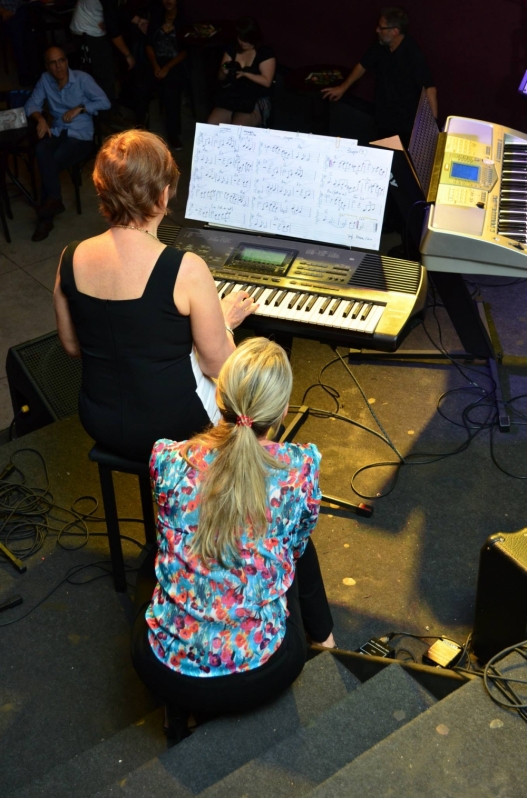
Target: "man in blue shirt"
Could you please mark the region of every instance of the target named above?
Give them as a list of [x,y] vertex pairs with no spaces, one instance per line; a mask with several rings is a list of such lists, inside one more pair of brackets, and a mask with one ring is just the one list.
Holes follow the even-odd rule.
[[[65,210],[61,197],[60,171],[71,166],[91,153],[93,146],[93,114],[110,108],[110,101],[91,76],[84,72],[70,69],[64,51],[56,47],[51,47],[44,54],[45,63],[48,71],[42,75],[25,107],[26,115],[37,122],[36,130],[39,140],[36,146],[36,156],[42,183],[41,205],[38,211],[39,220],[32,241],[40,241],[47,237],[53,226],[53,217]],[[42,113],[43,105],[46,100],[52,119],[51,128]]]

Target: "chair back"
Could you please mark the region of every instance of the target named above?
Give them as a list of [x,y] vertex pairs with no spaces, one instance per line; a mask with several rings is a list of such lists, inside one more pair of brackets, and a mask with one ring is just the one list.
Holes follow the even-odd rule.
[[11,90],[6,92],[7,96],[7,101],[10,109],[14,109],[23,108],[31,96],[32,92],[28,90],[18,89],[20,90]]

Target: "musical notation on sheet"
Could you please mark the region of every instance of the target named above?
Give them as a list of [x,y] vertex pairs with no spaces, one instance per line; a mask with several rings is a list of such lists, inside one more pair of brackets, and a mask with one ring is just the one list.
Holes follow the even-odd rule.
[[393,152],[377,148],[361,147],[353,140],[227,125],[215,126],[199,123],[196,128],[189,196],[186,211],[187,218],[256,231],[377,250],[379,246]]

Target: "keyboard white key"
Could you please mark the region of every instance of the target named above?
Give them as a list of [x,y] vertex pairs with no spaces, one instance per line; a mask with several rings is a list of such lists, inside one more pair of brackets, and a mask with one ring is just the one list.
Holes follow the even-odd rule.
[[368,317],[364,331],[367,333],[373,333],[377,326],[385,309],[383,305],[374,305],[371,312]]
[[266,302],[270,296],[272,292],[277,289],[265,288],[261,294],[258,300],[256,300],[260,307],[255,311],[256,315],[269,316],[269,308]]
[[296,312],[295,307],[300,298],[299,292],[290,291],[286,291],[285,295],[279,305],[276,309],[278,317],[285,320],[298,320],[299,314]]
[[[325,296],[279,287],[267,287],[216,279],[215,282],[220,298],[233,291],[246,290],[259,306],[256,315],[288,321],[313,324],[345,330],[369,333],[374,332],[384,311],[383,305],[331,296]],[[361,317],[368,310],[366,318]]]

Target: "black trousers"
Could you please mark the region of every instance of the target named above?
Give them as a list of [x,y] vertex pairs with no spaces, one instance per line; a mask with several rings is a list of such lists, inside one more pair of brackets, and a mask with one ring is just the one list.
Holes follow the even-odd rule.
[[[138,124],[144,125],[152,96],[157,92],[164,110],[166,126],[167,140],[169,145],[175,145],[181,134],[181,106],[183,90],[187,81],[184,64],[178,64],[169,71],[165,78],[159,80],[155,78],[151,65],[143,65],[142,70],[137,70],[135,85],[136,91],[135,106]],[[159,66],[164,66],[163,59],[159,59]]]
[[116,99],[115,84],[114,55],[114,49],[107,35],[99,37],[90,36],[87,34],[83,34],[83,38],[84,42],[87,46],[91,63],[91,74],[100,87],[105,93],[113,105]]
[[154,654],[148,640],[148,627],[144,616],[157,581],[152,576],[156,551],[148,555],[139,572],[136,599],[138,610],[132,632],[132,660],[137,673],[150,690],[155,693],[174,710],[187,709],[209,713],[247,710],[272,699],[291,684],[301,672],[306,660],[306,632],[316,641],[324,641],[332,631],[333,623],[314,544],[310,539],[303,556],[297,561],[295,578],[286,595],[289,614],[286,623],[286,634],[279,648],[263,666],[246,672],[214,677],[195,677],[183,675],[163,664]]
[[60,172],[64,169],[68,168],[89,155],[93,148],[93,141],[80,140],[67,135],[67,131],[63,130],[59,136],[46,136],[38,141],[35,152],[42,183],[42,204],[49,198],[61,200]]

